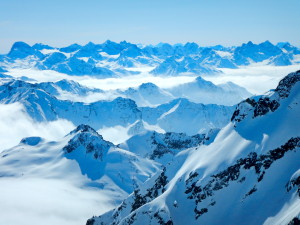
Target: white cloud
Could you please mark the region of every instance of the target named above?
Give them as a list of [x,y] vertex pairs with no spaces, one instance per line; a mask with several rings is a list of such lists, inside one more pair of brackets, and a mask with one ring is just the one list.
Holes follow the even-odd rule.
[[224,83],[230,81],[235,83],[245,88],[249,91],[254,94],[262,94],[272,89],[276,88],[280,80],[289,73],[300,69],[300,65],[282,66],[260,65],[252,65],[248,66],[242,67],[238,69],[222,69],[223,74],[218,74],[213,76],[205,75],[203,79],[209,80],[216,84]]
[[116,206],[113,199],[115,198],[114,193],[107,191],[94,188],[82,188],[78,187],[64,179],[22,178],[0,178],[0,185],[1,200],[0,209],[1,215],[0,220],[0,224],[11,225],[30,225],[34,224],[53,225],[81,225],[86,223],[87,219],[95,215],[99,215],[107,211]]
[[117,125],[119,126],[109,127],[105,127],[101,129],[100,128],[97,132],[103,136],[104,140],[110,141],[111,142],[115,144],[119,144],[125,141],[131,137],[128,133],[128,131],[130,127],[125,127],[121,126]]
[[162,88],[168,88],[176,86],[180,84],[187,83],[193,81],[195,78],[195,76],[153,76],[149,74],[145,73],[145,74],[130,76],[123,77],[119,78],[97,79],[91,78],[80,81],[78,80],[81,84],[91,87],[99,88],[103,90],[126,89],[130,87],[137,87],[143,83],[151,82]]
[[14,103],[12,104],[0,104],[0,151],[14,146],[18,144],[22,138],[30,136],[39,136],[45,138],[49,140],[55,140],[60,138],[65,135],[75,127],[71,122],[62,119],[54,121],[48,122],[43,122],[39,123],[34,121],[26,114],[24,109],[22,105],[18,103]]
[[53,82],[65,79],[73,80],[89,87],[99,88],[100,89],[105,90],[126,89],[130,87],[136,87],[144,83],[151,82],[163,88],[167,88],[175,86],[184,83],[190,82],[194,80],[196,76],[165,76],[161,77],[152,75],[147,72],[142,72],[141,74],[121,77],[115,78],[110,78],[100,79],[95,77],[87,76],[72,76],[61,73],[55,71],[47,70],[25,69],[9,69],[8,74],[16,78],[19,78],[23,76],[36,80],[38,82]]

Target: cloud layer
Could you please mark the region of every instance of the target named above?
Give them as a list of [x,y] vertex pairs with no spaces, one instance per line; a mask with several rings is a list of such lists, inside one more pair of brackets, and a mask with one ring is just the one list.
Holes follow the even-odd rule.
[[63,137],[65,135],[75,127],[72,123],[66,120],[61,119],[51,122],[45,122],[39,123],[35,122],[26,114],[22,105],[18,103],[11,104],[0,104],[0,138],[0,151],[14,146],[18,144],[22,138],[30,136],[39,136],[49,140],[56,140]]

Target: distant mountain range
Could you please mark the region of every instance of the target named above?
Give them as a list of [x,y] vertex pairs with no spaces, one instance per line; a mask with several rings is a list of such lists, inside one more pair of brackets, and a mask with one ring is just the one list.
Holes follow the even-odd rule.
[[150,45],[142,47],[125,41],[119,43],[107,41],[102,44],[95,44],[91,42],[83,46],[76,44],[61,48],[57,48],[42,44],[35,44],[31,46],[23,42],[18,42],[14,43],[9,53],[0,57],[0,72],[4,72],[7,69],[15,67],[32,68],[43,70],[52,70],[71,75],[91,75],[104,78],[141,73],[140,68],[149,68],[149,72],[154,75],[168,75],[191,74],[198,74],[196,75],[219,73],[221,68],[235,68],[261,62],[271,65],[280,66],[285,66],[299,63],[300,49],[287,42],[282,42],[275,45],[268,41],[259,44],[255,44],[251,42],[235,47],[225,47],[220,45],[209,47],[201,47],[195,43],[191,43],[171,45],[167,43],[162,43],[155,46]]
[[[91,126],[98,130],[105,127],[124,126],[122,127],[134,126],[139,126],[139,129],[131,127],[131,135],[139,133],[144,124],[137,124],[137,120],[153,126],[156,126],[163,130],[173,132],[185,132],[191,135],[200,131],[205,132],[215,128],[221,128],[229,122],[234,106],[229,106],[210,104],[195,103],[183,98],[178,98],[170,99],[165,103],[155,107],[138,107],[133,100],[126,98],[118,97],[112,100],[104,101],[98,101],[88,104],[81,102],[75,102],[67,100],[61,100],[55,97],[59,92],[64,91],[73,94],[83,95],[90,91],[101,92],[99,89],[90,89],[80,85],[73,81],[64,80],[54,83],[49,82],[32,84],[21,80],[8,79],[0,87],[0,103],[4,104],[19,103],[23,105],[26,112],[33,120],[41,122],[44,121],[53,121],[59,119],[65,119],[70,121],[77,126],[83,123]],[[220,92],[220,96],[227,92]],[[149,99],[153,98],[149,93]]]

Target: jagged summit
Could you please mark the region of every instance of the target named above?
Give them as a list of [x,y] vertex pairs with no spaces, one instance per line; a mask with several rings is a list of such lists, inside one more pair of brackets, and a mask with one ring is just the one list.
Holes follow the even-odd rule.
[[31,47],[37,50],[39,50],[48,49],[46,50],[54,49],[54,47],[51,47],[51,46],[40,43],[37,43],[35,44]]
[[283,99],[287,98],[296,85],[300,80],[300,70],[289,74],[280,81],[276,89],[270,92],[265,96],[257,96],[248,98],[239,104],[233,114],[231,121],[239,122],[250,115],[253,118],[267,114],[267,113],[276,111],[280,106]]
[[290,93],[292,88],[294,87],[296,83],[300,81],[300,70],[297,71],[289,74],[280,81],[279,84],[275,90],[279,95],[280,97],[284,98],[288,97],[289,93]]
[[73,135],[77,133],[90,133],[95,135],[99,135],[100,136],[93,128],[88,125],[84,124],[81,124],[79,125],[72,131],[67,135]]
[[[93,154],[94,159],[98,159],[103,160],[104,155],[108,152],[109,148],[114,146],[111,142],[105,141],[101,135],[100,135],[91,127],[88,125],[82,124],[78,126],[77,127],[77,128],[70,132],[68,136],[66,137],[71,136],[71,138],[68,142],[68,144],[62,149],[67,153],[71,153],[77,151],[81,151],[80,148],[88,154]],[[77,155],[75,152],[74,158],[79,160]]]
[[[101,44],[90,42],[83,46],[76,44],[61,48],[56,48],[43,44],[36,44],[31,47],[27,44],[23,42],[16,42],[12,47],[10,52],[0,58],[0,62],[5,62],[9,67],[9,63],[22,63],[23,67],[36,68],[42,70],[51,70],[72,75],[91,75],[103,77],[116,77],[120,75],[125,75],[141,73],[144,71],[139,68],[154,68],[149,72],[155,75],[170,75],[174,76],[179,75],[195,74],[196,75],[221,73],[223,68],[237,69],[241,66],[249,65],[253,63],[264,63],[265,65],[284,66],[296,64],[300,49],[288,43],[283,43],[275,45],[268,41],[258,44],[251,42],[235,47],[226,47],[219,45],[211,47],[200,47],[197,43],[173,44],[163,43],[155,46],[151,45],[142,46],[124,41],[118,43],[109,40]],[[136,70],[132,70],[128,68],[136,68]]]
[[15,59],[22,59],[27,57],[28,56],[35,56],[39,58],[43,58],[43,54],[40,52],[36,50],[26,43],[24,42],[15,42],[12,47],[10,51],[7,56],[10,58]]
[[215,89],[216,85],[211,82],[204,79],[200,76],[198,76],[195,80],[195,81],[199,87],[204,88],[210,88],[210,90],[211,90]]
[[[300,147],[299,98],[299,71],[284,77],[276,89],[263,96],[251,98],[241,103],[237,108],[244,109],[257,110],[258,116],[254,119],[246,114],[248,110],[240,111],[239,115],[246,115],[242,123],[236,126],[234,122],[221,129],[211,144],[198,146],[178,153],[170,164],[138,188],[116,208],[100,216],[89,219],[87,224],[92,225],[111,224],[134,225],[145,224],[172,224],[176,225],[187,224],[195,225],[200,224],[247,224],[255,225],[292,224],[298,220],[300,212],[299,205],[300,201],[299,184],[300,177],[299,168]],[[280,105],[272,111],[273,99]]]
[[181,151],[189,148],[198,146],[202,144],[206,144],[211,143],[214,139],[219,130],[220,129],[211,130],[205,134],[198,134],[191,136],[189,136],[184,133],[167,132],[163,134],[155,131],[145,131],[144,133],[136,135],[132,137],[125,142],[118,145],[120,147],[135,153],[144,157],[152,159],[159,162],[164,165],[166,165],[171,161],[173,157]]
[[76,51],[80,49],[82,46],[76,43],[74,44],[72,44],[69,46],[61,48],[59,50],[66,53],[71,53]]
[[97,194],[102,191],[106,192],[111,189],[113,195],[118,196],[115,200],[119,202],[137,186],[142,184],[147,179],[159,170],[159,164],[151,160],[142,158],[128,151],[123,150],[106,141],[92,128],[88,125],[82,123],[66,136],[56,141],[48,142],[39,137],[29,137],[22,139],[21,143],[14,147],[6,150],[0,153],[0,171],[1,177],[7,177],[16,178],[21,176],[25,179],[40,179],[42,180],[49,178],[69,183],[66,187],[71,188],[75,185],[81,189],[80,194],[83,189],[95,189]]
[[159,87],[158,86],[150,82],[146,82],[148,83],[142,83],[139,87],[139,89],[149,89],[147,88],[153,89],[151,88],[155,89]]

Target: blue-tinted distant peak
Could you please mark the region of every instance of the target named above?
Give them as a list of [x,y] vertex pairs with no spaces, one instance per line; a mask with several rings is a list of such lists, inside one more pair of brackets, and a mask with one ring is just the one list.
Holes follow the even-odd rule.
[[96,46],[96,44],[92,42],[88,42],[84,47],[92,47]]
[[220,45],[214,45],[216,46],[212,46],[209,48],[216,50],[223,51],[221,50],[226,50],[226,48],[224,46]]
[[37,43],[35,44],[31,47],[37,50],[41,50],[46,49],[51,50],[49,49],[54,49],[54,47],[51,47],[51,46],[40,43]]
[[254,46],[254,43],[251,41],[250,41],[246,44],[242,44],[245,45],[250,46]]
[[192,54],[193,53],[195,52],[199,49],[199,45],[194,42],[187,42],[184,46],[184,48],[188,50],[189,52],[190,50]]
[[154,46],[160,48],[167,45],[170,46],[172,46],[170,44],[163,42],[161,42],[156,45]]
[[266,40],[266,41],[261,43],[261,44],[258,45],[266,47],[274,46],[270,41]]
[[20,59],[25,58],[28,56],[36,56],[40,58],[44,57],[43,56],[43,54],[36,50],[26,43],[21,41],[19,42],[15,42],[12,47],[9,53],[8,52],[8,57],[12,58],[13,59]]
[[139,87],[139,89],[158,89],[158,86],[150,82],[146,82],[148,83],[142,83]]
[[21,49],[27,49],[25,48],[30,49],[31,47],[31,46],[24,42],[20,41],[16,42],[12,45],[11,51],[12,50]]
[[[101,45],[96,44],[92,42],[90,42],[88,43],[81,48],[80,51],[93,51],[101,48]],[[83,57],[88,57],[85,55],[83,55]]]
[[285,46],[290,46],[292,45],[288,42],[278,42],[276,45],[277,47],[282,48]]
[[120,42],[120,45],[127,45],[132,43],[125,41],[127,40],[124,40]]
[[106,40],[103,44],[104,45],[117,45],[119,44],[115,42],[110,40]]
[[60,51],[67,53],[69,53],[79,50],[81,47],[82,49],[82,46],[76,43],[74,44],[72,44],[66,47],[60,48]]

